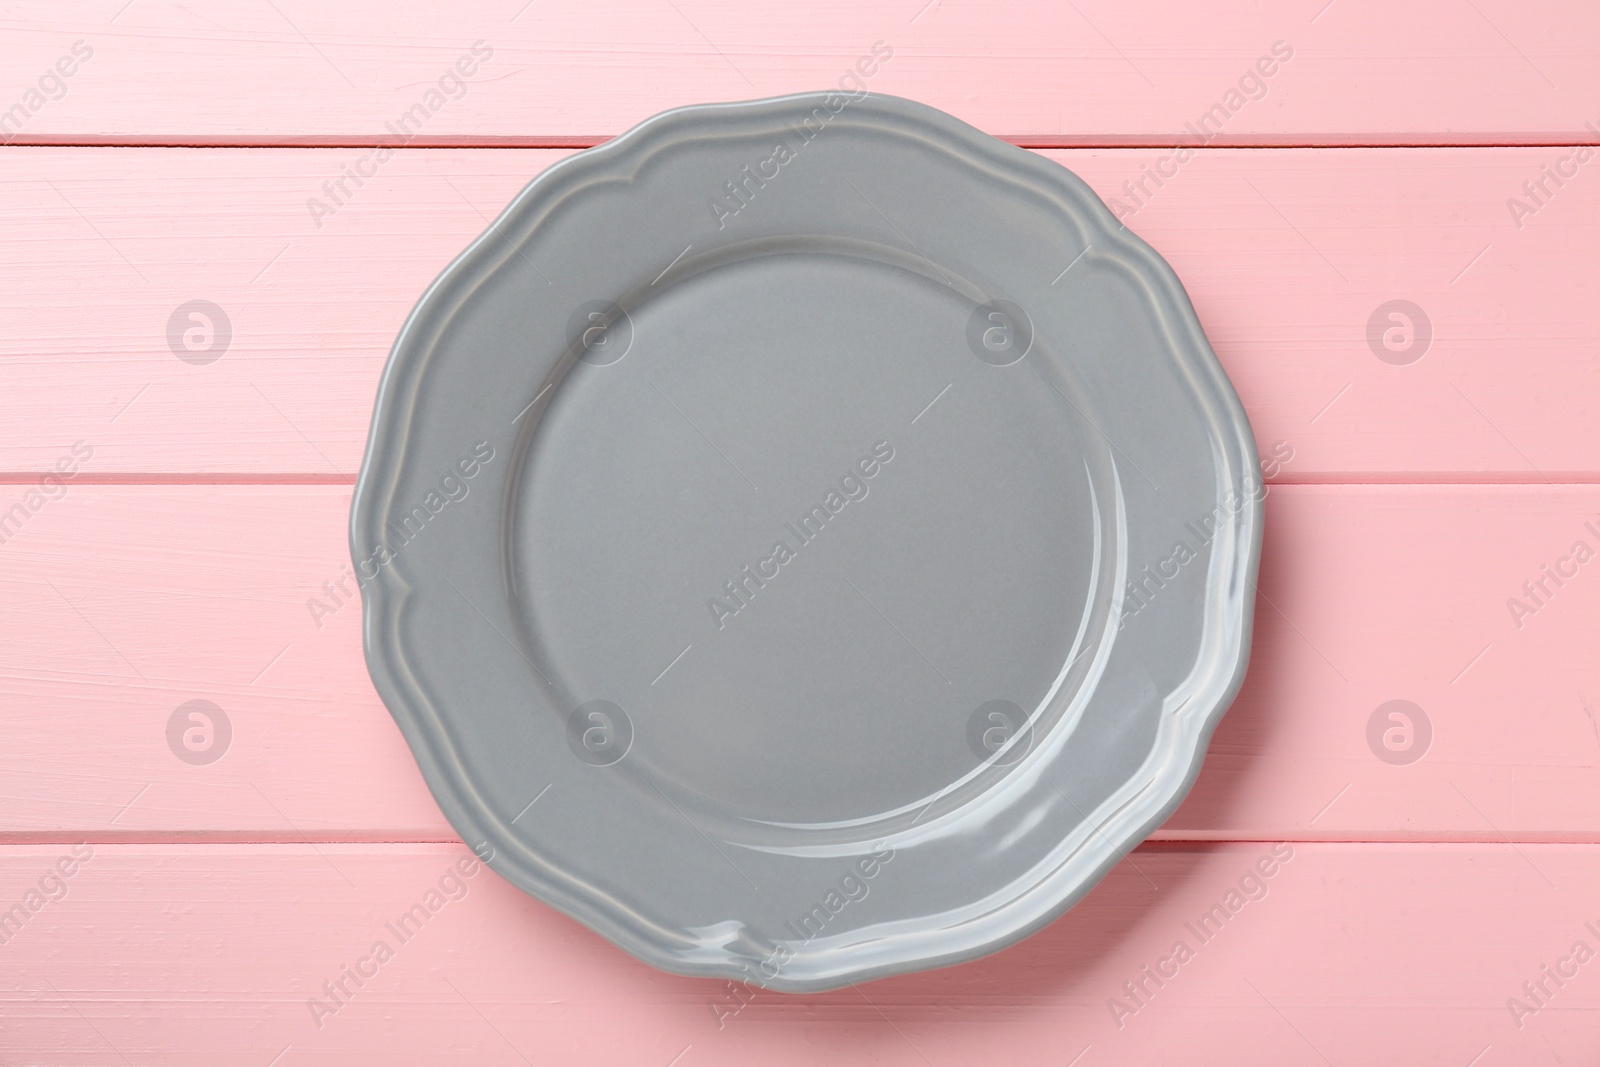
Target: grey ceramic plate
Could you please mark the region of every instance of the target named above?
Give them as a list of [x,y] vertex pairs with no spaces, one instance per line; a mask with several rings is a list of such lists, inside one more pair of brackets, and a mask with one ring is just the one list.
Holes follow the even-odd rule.
[[1248,422],[1174,273],[1069,171],[917,103],[874,95],[819,94],[670,111],[542,173],[424,295],[397,341],[384,376],[352,516],[352,548],[364,586],[368,667],[446,816],[499,874],[659,968],[803,992],[973,958],[1018,940],[1061,914],[1179,803],[1245,670],[1263,496]]

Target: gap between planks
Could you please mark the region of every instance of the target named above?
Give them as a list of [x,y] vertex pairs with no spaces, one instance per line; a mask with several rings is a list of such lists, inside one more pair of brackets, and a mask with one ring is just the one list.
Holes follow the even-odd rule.
[[[1051,135],[994,135],[998,140],[1030,150],[1133,149],[1281,150],[1440,149],[1508,149],[1600,147],[1600,140],[1575,140],[1569,135],[1551,133],[1521,139],[1504,137],[1414,140],[1310,140],[1302,138],[1231,139],[1222,134],[1198,146],[1193,139],[1095,135],[1078,137]],[[310,137],[297,140],[268,137],[185,139],[168,136],[93,138],[18,135],[0,143],[0,148],[287,149],[364,149],[384,146],[387,142],[378,137]],[[544,149],[549,150],[582,150],[613,141],[614,136],[576,135],[551,137],[417,138],[404,144],[404,150]]]
[[[1173,830],[1168,836],[1160,829],[1128,851],[1133,853],[1207,851],[1241,845],[1285,843],[1300,845],[1349,845],[1410,847],[1422,845],[1461,845],[1512,848],[1522,845],[1555,846],[1582,848],[1600,846],[1600,831],[1584,836],[1520,832],[1516,836],[1467,832],[1434,832],[1427,835],[1409,835],[1398,832],[1379,832],[1361,837],[1343,833],[1270,836]],[[268,833],[253,831],[210,831],[130,832],[100,831],[66,834],[56,831],[0,831],[0,847],[63,846],[80,843],[134,847],[184,845],[205,846],[442,846],[465,845],[460,839],[431,834],[363,836],[360,830],[337,836],[310,836],[292,832]]]
[[[1600,472],[1562,473],[1554,478],[1531,478],[1515,472],[1426,472],[1415,476],[1399,473],[1383,478],[1350,478],[1331,472],[1267,479],[1266,486],[1348,486],[1464,487],[1484,485],[1529,486],[1555,489],[1600,485]],[[354,485],[359,478],[355,473],[290,472],[274,473],[229,472],[215,473],[192,472],[80,472],[70,478],[71,484],[116,486],[279,485]],[[52,471],[0,471],[0,485],[23,485],[36,483]]]

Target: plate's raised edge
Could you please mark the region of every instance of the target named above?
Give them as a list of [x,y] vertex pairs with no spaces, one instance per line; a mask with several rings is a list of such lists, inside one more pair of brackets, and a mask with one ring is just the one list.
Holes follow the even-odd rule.
[[[609,170],[635,173],[647,158],[683,138],[714,136],[703,127],[729,117],[760,120],[802,106],[820,106],[842,94],[821,91],[753,101],[688,106],[660,113],[603,145],[557,162],[530,182],[491,225],[447,267],[422,295],[396,339],[379,384],[369,438],[352,501],[350,545],[354,561],[387,517],[403,466],[403,450],[420,382],[438,337],[459,307],[458,291],[468,276],[486,275],[516,252],[511,224],[544,213],[574,191],[566,187]],[[446,733],[425,720],[436,717],[416,707],[396,623],[410,587],[390,566],[364,587],[363,645],[370,675],[410,747],[444,815],[480,856],[489,848],[491,866],[521,888],[590,927],[641,960],[670,973],[745,980],[749,975],[719,961],[695,962],[671,951],[693,942],[634,913],[614,911],[599,903],[603,896],[570,890],[567,873],[517,842],[483,801],[452,751],[445,759]],[[952,155],[964,150],[1034,179],[1027,184],[1068,217],[1091,225],[1170,302],[1184,336],[1174,356],[1220,417],[1215,427],[1225,459],[1236,448],[1235,492],[1259,485],[1256,448],[1245,411],[1206,338],[1185,289],[1168,263],[1120,222],[1081,178],[1044,157],[1004,143],[930,106],[880,94],[851,96],[854,117],[870,111],[934,129]],[[1048,908],[999,937],[940,955],[911,954],[889,962],[808,977],[779,976],[764,983],[775,991],[820,992],[855,982],[964,962],[1012,945],[1053,921],[1085,895],[1127,852],[1169,817],[1194,785],[1214,728],[1240,689],[1248,664],[1263,521],[1262,498],[1252,492],[1235,517],[1235,556],[1222,592],[1236,603],[1231,672],[1219,688],[1214,680],[1227,664],[1214,664],[1211,707],[1196,712],[1188,765],[1167,767],[1149,787],[1165,798],[1135,830],[1112,842],[1100,864]],[[389,584],[398,603],[386,605]]]

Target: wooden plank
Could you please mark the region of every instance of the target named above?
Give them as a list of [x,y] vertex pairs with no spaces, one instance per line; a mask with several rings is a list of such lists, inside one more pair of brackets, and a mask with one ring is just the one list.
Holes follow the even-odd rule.
[[[787,9],[710,0],[644,6],[612,0],[575,7],[510,0],[438,9],[417,5],[222,2],[205,6],[110,3],[92,16],[29,0],[7,7],[0,52],[9,77],[4,102],[25,108],[6,133],[28,141],[230,144],[374,141],[415,104],[429,108],[414,132],[432,143],[538,143],[612,135],[667,107],[832,87],[867,59],[870,90],[925,100],[995,134],[1045,136],[1059,143],[1172,142],[1216,104],[1225,107],[1221,138],[1228,143],[1501,143],[1582,137],[1600,82],[1592,60],[1600,18],[1583,0],[1556,0],[1531,7],[1504,0],[1394,4],[1371,0],[1165,5],[1159,15],[1104,0],[1062,5],[1041,1],[908,0],[887,6],[836,0]],[[90,54],[67,79],[37,84],[77,44]],[[1271,78],[1242,82],[1260,60]],[[470,76],[451,81],[463,56]]]
[[[365,440],[376,383],[390,344],[417,296],[527,180],[563,154],[552,151],[402,151],[333,215],[313,221],[306,205],[360,150],[160,150],[16,149],[3,156],[8,195],[0,206],[0,259],[14,284],[3,302],[9,326],[0,344],[0,472],[45,471],[76,439],[93,445],[93,477],[291,475],[352,482]],[[1252,418],[1262,453],[1292,457],[1273,466],[1277,478],[1298,481],[1488,480],[1591,481],[1600,478],[1600,437],[1588,429],[1600,368],[1593,355],[1600,305],[1592,299],[1593,249],[1600,240],[1600,183],[1581,170],[1534,213],[1513,218],[1506,202],[1564,154],[1550,149],[1204,151],[1178,167],[1167,150],[1050,152],[1127,211],[1126,221],[1176,266]],[[227,348],[207,366],[181,360],[167,330],[175,311],[197,298],[220,305],[232,329]],[[1379,310],[1395,299],[1421,306],[1432,338],[1406,366],[1378,358],[1388,321]],[[1149,168],[1176,172],[1158,188],[1146,175]]]
[[[361,836],[438,838],[450,834],[392,721],[370,685],[361,655],[358,605],[350,604],[315,626],[306,603],[344,575],[348,488],[295,486],[74,486],[46,505],[0,550],[0,579],[10,595],[31,599],[45,614],[38,621],[7,613],[3,673],[14,766],[33,769],[7,781],[5,809],[21,817],[15,828],[52,830],[91,826],[114,834],[193,830],[288,839]],[[184,763],[168,736],[169,721],[191,699],[219,706],[229,737],[216,736],[217,762]]]
[[[324,591],[344,573],[349,488],[336,486],[70,486],[0,547],[0,583],[11,609],[0,616],[0,758],[0,833],[11,840],[156,838],[433,840],[451,837],[367,676],[361,654],[359,606]],[[1333,838],[1600,841],[1600,562],[1577,562],[1575,544],[1600,553],[1600,486],[1283,486],[1270,489],[1253,658],[1243,692],[1217,731],[1198,786],[1158,837],[1169,839]],[[167,739],[170,719],[189,700],[214,702],[232,726],[224,758],[203,766],[183,761]],[[1385,762],[1381,734],[1397,725],[1384,712],[1378,747],[1369,742],[1369,719],[1390,700],[1412,701],[1432,728],[1426,745],[1413,733],[1411,764]],[[1558,588],[1545,574],[1573,570]]]
[[[1162,831],[1164,836],[1214,838],[1269,836],[1348,838],[1600,840],[1600,737],[1600,654],[1600,565],[1600,494],[1594,487],[1478,486],[1282,486],[1269,496],[1252,661],[1241,696],[1218,729],[1194,793]],[[1567,579],[1547,577],[1558,568],[1577,572]],[[1396,700],[1414,707],[1383,710]]]
[[[509,886],[456,845],[99,845],[0,948],[9,964],[1,981],[8,1055],[24,1063],[244,1065],[634,1063],[669,1065],[855,1063],[911,1065],[999,1062],[1027,1065],[1096,1064],[1427,1064],[1588,1062],[1599,1040],[1600,852],[1594,845],[1300,844],[1260,843],[1139,849],[1063,918],[1017,946],[972,964],[804,997],[659,974]],[[0,849],[0,902],[21,902],[70,850],[66,844]],[[437,909],[402,942],[389,926],[443,883]],[[1225,917],[1196,934],[1198,921],[1216,906]],[[896,892],[888,874],[873,892]],[[367,972],[358,987],[345,968]],[[1137,1000],[1124,984],[1144,983]]]

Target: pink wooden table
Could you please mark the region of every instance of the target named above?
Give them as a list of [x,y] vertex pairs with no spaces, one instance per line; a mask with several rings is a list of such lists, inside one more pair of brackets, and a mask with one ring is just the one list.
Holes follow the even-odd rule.
[[[707,1064],[1600,1064],[1600,152],[1600,11],[1591,0],[1251,0],[1143,5],[1096,0],[828,0],[779,8],[720,0],[499,0],[472,4],[18,0],[0,13],[0,303],[0,1065]],[[340,593],[348,506],[379,371],[400,322],[427,283],[542,167],[672,105],[833,86],[874,44],[891,51],[868,88],[922,100],[1073,167],[1177,268],[1252,418],[1271,484],[1252,670],[1183,809],[1062,920],[1019,946],[972,964],[819,996],[787,996],[656,973],[478,868],[439,814],[362,666],[358,606]],[[389,926],[420,902],[430,918],[403,940]],[[403,125],[406,147],[376,159]]]

